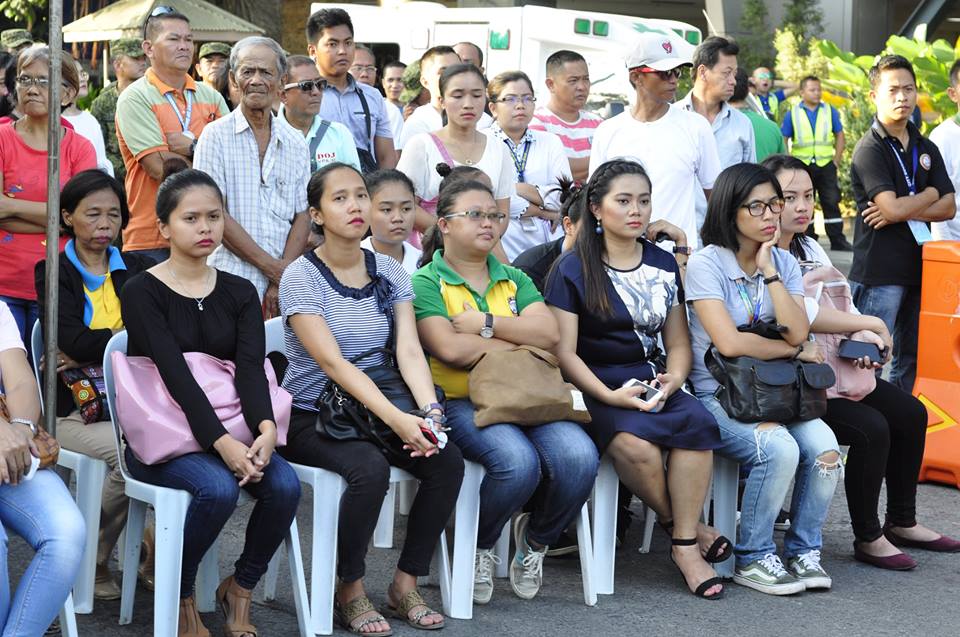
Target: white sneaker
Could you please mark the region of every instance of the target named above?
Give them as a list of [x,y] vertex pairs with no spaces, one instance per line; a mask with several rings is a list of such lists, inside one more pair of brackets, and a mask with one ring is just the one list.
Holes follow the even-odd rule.
[[542,582],[543,561],[547,551],[547,546],[538,551],[531,548],[526,539],[526,533],[530,517],[530,513],[524,513],[517,517],[514,527],[514,535],[517,551],[510,565],[509,574],[511,586],[516,595],[523,599],[532,599],[540,590]]
[[798,556],[788,559],[787,569],[797,580],[804,584],[806,589],[830,589],[832,585],[832,579],[821,566],[820,559],[821,552],[817,550],[812,550]]
[[773,595],[788,595],[802,592],[806,587],[804,583],[800,581],[785,569],[779,557],[771,553],[742,567],[736,567],[734,577],[734,582],[761,592]]
[[475,556],[474,585],[473,600],[475,604],[483,605],[489,603],[492,597],[494,585],[493,578],[494,566],[500,563],[501,560],[494,554],[493,549],[481,549],[477,548]]

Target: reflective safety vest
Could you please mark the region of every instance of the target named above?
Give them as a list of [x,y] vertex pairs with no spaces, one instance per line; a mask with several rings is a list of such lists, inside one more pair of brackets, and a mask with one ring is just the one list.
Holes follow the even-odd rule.
[[805,163],[820,166],[825,166],[833,159],[835,150],[835,138],[832,128],[832,107],[828,104],[822,102],[818,107],[816,122],[816,131],[812,129],[807,112],[800,104],[794,106],[791,113],[794,134],[791,149],[792,155]]
[[[767,105],[769,110],[765,111],[767,116],[774,121],[778,121],[779,117],[779,109],[780,101],[776,94],[775,90],[771,90],[768,94],[767,99]],[[760,101],[761,105],[764,102]]]

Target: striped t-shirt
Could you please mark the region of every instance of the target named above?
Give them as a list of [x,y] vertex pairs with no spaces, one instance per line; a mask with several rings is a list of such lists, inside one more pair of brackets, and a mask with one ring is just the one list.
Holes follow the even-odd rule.
[[586,111],[581,111],[576,123],[563,120],[546,107],[541,107],[536,109],[532,120],[529,126],[530,129],[550,132],[558,136],[562,141],[567,157],[572,159],[588,157],[590,153],[593,136],[596,129],[604,120],[600,117]]
[[[293,396],[293,406],[300,410],[316,411],[315,403],[327,381],[327,376],[304,347],[289,324],[289,317],[298,314],[311,314],[321,316],[334,336],[344,358],[349,359],[374,348],[387,346],[389,334],[389,322],[387,317],[378,307],[372,282],[361,289],[343,286],[321,260],[319,269],[307,254],[292,262],[284,271],[279,288],[279,300],[284,323],[284,334],[286,354],[289,363],[282,386]],[[364,250],[368,273],[374,271],[391,283],[391,303],[411,302],[414,297],[410,276],[396,260],[389,256]],[[383,363],[383,356],[371,356],[356,362],[356,366],[361,369]]]

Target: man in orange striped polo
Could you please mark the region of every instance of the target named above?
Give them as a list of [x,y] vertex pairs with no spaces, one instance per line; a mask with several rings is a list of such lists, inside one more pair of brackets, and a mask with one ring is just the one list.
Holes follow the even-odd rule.
[[195,82],[188,74],[193,64],[194,42],[188,18],[170,7],[157,6],[145,21],[143,47],[151,66],[143,77],[131,84],[118,98],[116,112],[116,129],[121,153],[127,172],[125,183],[131,218],[123,233],[124,251],[140,252],[161,262],[169,256],[168,244],[160,235],[156,225],[155,202],[165,160],[176,158],[191,164],[196,141],[206,124],[230,113],[225,102],[216,90],[204,84]]

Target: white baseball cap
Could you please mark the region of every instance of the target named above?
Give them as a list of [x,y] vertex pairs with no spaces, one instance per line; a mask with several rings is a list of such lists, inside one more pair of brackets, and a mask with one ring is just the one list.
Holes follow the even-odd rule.
[[686,42],[662,33],[646,32],[639,35],[637,44],[633,51],[626,59],[627,70],[645,66],[658,71],[667,71],[685,65],[692,65],[692,53],[693,47]]

